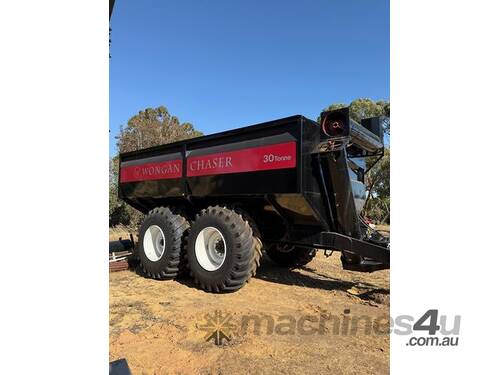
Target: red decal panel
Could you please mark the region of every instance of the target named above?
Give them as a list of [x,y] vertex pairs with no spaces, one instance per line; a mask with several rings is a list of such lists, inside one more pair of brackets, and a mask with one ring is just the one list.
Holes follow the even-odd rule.
[[279,169],[294,168],[296,165],[296,142],[290,142],[266,146],[262,146],[239,150],[206,155],[200,156],[188,157],[187,162],[187,176],[189,177],[243,172],[260,171]]
[[180,178],[182,178],[182,159],[176,159],[167,161],[154,163],[149,163],[133,166],[129,166],[121,168],[120,173],[120,182],[128,182],[152,180]]

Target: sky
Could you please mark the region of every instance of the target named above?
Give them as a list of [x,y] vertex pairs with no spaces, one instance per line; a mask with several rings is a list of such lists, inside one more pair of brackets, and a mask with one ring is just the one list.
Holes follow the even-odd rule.
[[389,99],[389,0],[288,0],[246,0],[169,0],[116,0],[111,22],[110,97],[110,157],[117,152],[114,137],[133,115],[142,109],[163,105],[182,122],[190,122],[205,135],[297,114],[316,119],[322,109],[333,103],[348,103],[356,98]]

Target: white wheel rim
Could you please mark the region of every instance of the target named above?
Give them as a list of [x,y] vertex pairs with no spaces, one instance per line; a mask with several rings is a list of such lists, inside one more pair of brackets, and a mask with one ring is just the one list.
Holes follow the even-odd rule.
[[165,250],[165,238],[164,234],[162,230],[158,225],[152,225],[146,230],[143,241],[143,246],[146,257],[151,261],[154,262],[158,261],[162,257]]
[[202,268],[208,271],[214,271],[220,268],[225,261],[227,250],[224,237],[218,229],[214,227],[206,227],[198,233],[195,243],[195,254],[198,262]]

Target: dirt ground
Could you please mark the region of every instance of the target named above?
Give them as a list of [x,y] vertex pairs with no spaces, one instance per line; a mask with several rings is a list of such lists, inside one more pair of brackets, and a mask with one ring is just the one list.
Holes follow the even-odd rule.
[[197,289],[188,279],[172,281],[157,281],[143,278],[130,271],[110,273],[110,361],[126,357],[133,374],[389,374],[389,336],[387,332],[389,313],[389,270],[369,274],[342,270],[338,253],[328,258],[319,251],[315,259],[302,269],[288,270],[275,265],[265,256],[256,277],[236,293],[226,294],[210,294]]

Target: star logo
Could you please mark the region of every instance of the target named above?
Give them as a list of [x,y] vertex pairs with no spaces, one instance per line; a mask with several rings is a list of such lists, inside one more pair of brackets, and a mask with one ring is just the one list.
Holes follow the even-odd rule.
[[204,339],[208,342],[214,340],[215,345],[219,346],[223,344],[224,340],[228,343],[231,339],[231,331],[237,327],[232,322],[232,317],[229,313],[225,314],[220,311],[221,310],[216,310],[213,315],[209,313],[205,315],[205,323],[198,328],[206,332]]

